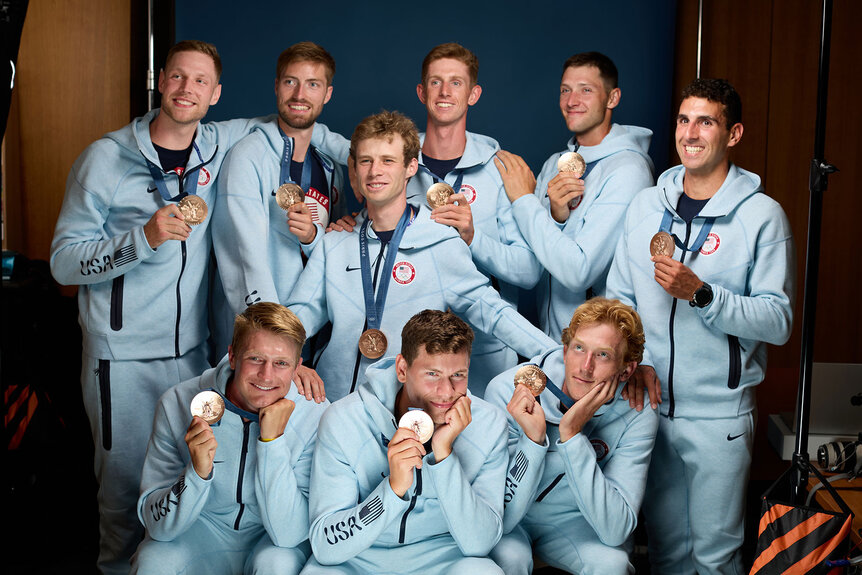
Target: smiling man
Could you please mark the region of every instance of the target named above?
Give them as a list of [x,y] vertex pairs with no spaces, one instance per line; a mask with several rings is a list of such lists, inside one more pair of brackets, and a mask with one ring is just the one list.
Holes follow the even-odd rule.
[[326,234],[312,254],[287,303],[313,335],[328,322],[332,323],[332,336],[327,346],[314,358],[314,366],[325,383],[327,397],[334,400],[345,396],[365,381],[365,370],[373,361],[400,348],[400,330],[411,316],[424,309],[450,310],[529,358],[555,345],[553,341],[525,319],[491,287],[489,280],[475,267],[469,249],[453,228],[434,223],[426,206],[408,202],[406,192],[407,180],[415,175],[418,168],[419,139],[414,123],[398,112],[385,112],[363,119],[352,134],[350,154],[359,193],[366,199],[367,218],[353,231]]
[[210,226],[216,181],[225,154],[235,142],[247,134],[256,121],[245,120],[200,124],[210,106],[216,104],[221,94],[221,61],[215,47],[205,42],[183,41],[171,48],[157,82],[162,106],[90,145],[72,165],[51,248],[51,271],[60,284],[78,285],[78,300],[83,337],[82,376],[83,398],[94,438],[101,539],[98,563],[102,573],[128,573],[129,560],[143,533],[135,512],[140,473],[156,401],[170,386],[202,372],[208,365],[207,287],[211,245]]
[[[342,216],[342,171],[332,160],[310,143],[317,120],[333,93],[332,81],[335,71],[335,61],[325,49],[311,42],[300,42],[283,51],[277,60],[275,86],[278,115],[238,143],[227,156],[219,182],[215,218],[217,232],[212,238],[227,305],[216,306],[220,337],[218,343],[221,352],[226,347],[233,318],[250,304],[259,301],[285,302],[293,288],[307,258],[322,236],[330,218]],[[285,184],[295,184],[302,189],[304,200],[284,209],[276,191]],[[317,398],[322,399],[323,390],[314,389]]]
[[[236,318],[232,345],[228,354],[218,366],[172,388],[160,399],[144,466],[138,512],[148,534],[132,561],[134,574],[200,574],[265,573],[289,575],[299,573],[310,553],[308,541],[308,492],[311,463],[318,422],[329,402],[310,403],[291,384],[305,339],[305,331],[297,318],[280,304],[263,302],[250,306]],[[195,395],[212,390],[221,396],[226,408],[220,420],[210,423],[189,411]]]
[[647,470],[658,422],[655,412],[631,410],[621,395],[621,384],[631,376],[642,356],[644,340],[643,327],[637,313],[618,301],[595,297],[578,307],[562,334],[563,346],[534,359],[533,365],[538,365],[550,381],[537,397],[525,384],[513,384],[518,367],[503,373],[489,384],[487,400],[508,410],[509,469],[506,482],[505,534],[490,556],[510,575],[528,575],[532,570],[533,553],[548,564],[572,573],[625,573],[631,569],[628,557],[645,487]]
[[646,355],[636,374],[639,384],[629,391],[630,403],[642,410],[644,386],[654,409],[660,409],[660,424],[650,470],[644,507],[653,572],[691,574],[741,573],[745,494],[754,435],[755,386],[762,381],[766,367],[766,343],[783,344],[791,334],[795,275],[792,234],[782,207],[764,193],[759,177],[732,164],[728,156],[743,136],[741,97],[726,80],[698,79],[684,89],[676,123],[676,148],[682,163],[660,175],[656,186],[640,192],[627,211],[624,230],[608,278],[608,293],[637,308],[646,328]]
[[[502,573],[487,555],[501,535],[506,454],[504,413],[468,392],[468,378],[473,332],[467,324],[449,311],[425,310],[412,317],[404,326],[401,336],[401,354],[382,360],[369,368],[368,379],[354,394],[334,403],[321,420],[312,473],[313,490],[310,496],[311,543],[314,554],[302,574],[332,573],[349,574],[382,573],[476,574]],[[414,408],[423,410],[433,419],[433,435],[424,445],[414,429],[396,427],[402,416]]]

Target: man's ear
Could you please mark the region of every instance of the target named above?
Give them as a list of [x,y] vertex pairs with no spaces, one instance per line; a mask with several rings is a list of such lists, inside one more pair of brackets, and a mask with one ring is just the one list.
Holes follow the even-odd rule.
[[407,374],[408,364],[406,359],[399,353],[396,357],[396,361],[395,365],[396,369],[396,374],[399,382],[403,384],[407,382]]
[[631,377],[635,371],[639,363],[632,361],[624,364],[624,368],[620,375],[620,381],[628,381]]
[[236,357],[235,356],[233,346],[229,346],[228,349],[228,354],[230,369],[235,370]]
[[607,106],[608,109],[612,109],[618,106],[620,102],[621,98],[621,91],[619,87],[612,89],[609,95]]
[[420,101],[423,105],[426,105],[426,100],[424,84],[420,83],[416,85],[416,89],[417,95]]
[[468,105],[471,106],[476,104],[481,96],[482,92],[481,85],[475,84],[472,88],[470,94],[468,98]]
[[729,141],[727,146],[732,147],[738,144],[741,139],[744,129],[742,123],[735,123],[730,129],[730,134]]

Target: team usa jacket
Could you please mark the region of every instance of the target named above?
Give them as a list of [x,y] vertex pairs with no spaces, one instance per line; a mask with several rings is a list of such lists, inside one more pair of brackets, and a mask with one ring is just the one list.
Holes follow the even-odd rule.
[[194,469],[184,437],[192,418],[189,409],[192,398],[201,391],[213,389],[224,395],[233,372],[226,356],[217,367],[208,370],[199,377],[178,384],[164,394],[158,404],[142,474],[138,514],[150,537],[159,541],[170,541],[181,535],[196,521],[206,521],[227,533],[264,527],[274,545],[282,547],[295,547],[308,537],[308,496],[312,457],[320,418],[329,403],[315,403],[298,394],[294,384],[286,397],[296,403],[283,435],[269,442],[259,441],[260,429],[257,421],[246,421],[234,411],[226,410],[221,420],[212,426],[217,445],[213,470],[209,478],[203,480]]
[[[523,236],[545,270],[538,281],[537,300],[539,322],[544,332],[556,338],[568,324],[575,309],[592,295],[604,295],[607,275],[621,231],[625,211],[637,193],[653,184],[653,164],[647,153],[652,132],[644,128],[613,124],[610,131],[598,146],[576,146],[575,137],[569,140],[566,150],[552,155],[545,163],[538,177],[534,195],[521,197],[513,203],[514,217]],[[587,164],[584,194],[564,224],[559,224],[551,217],[547,183],[558,174],[557,161],[563,153],[577,150]]]
[[[646,338],[644,365],[653,365],[662,384],[661,414],[691,418],[726,418],[748,413],[755,407],[754,388],[765,377],[766,343],[785,344],[791,332],[794,290],[794,249],[789,223],[779,204],[764,193],[759,177],[731,164],[725,181],[688,227],[675,211],[683,189],[684,166],[670,168],[659,177],[657,185],[638,194],[627,212],[624,231],[608,279],[608,295],[635,307],[643,321]],[[670,223],[668,231],[690,248],[710,219],[715,219],[701,248],[694,253],[675,247],[673,258],[688,266],[701,280],[710,284],[715,297],[704,309],[690,306],[688,301],[673,298],[656,282],[650,252],[651,237],[659,231],[666,216]]]
[[[634,531],[645,489],[648,467],[658,425],[658,415],[649,408],[638,412],[619,396],[622,385],[613,401],[600,407],[581,432],[564,443],[560,442],[559,424],[562,416],[559,399],[546,388],[539,397],[547,425],[545,445],[537,444],[527,437],[513,417],[507,411],[509,467],[506,480],[504,530],[507,534],[520,523],[534,538],[548,530],[564,530],[571,527],[577,519],[585,519],[605,545],[615,547],[623,545]],[[499,375],[488,386],[486,398],[492,404],[505,409],[513,394],[515,367]],[[556,385],[561,386],[564,379],[563,347],[533,359]]]
[[[286,149],[276,117],[272,116],[236,145],[227,156],[219,179],[214,224],[213,242],[221,278],[229,304],[231,317],[257,301],[286,302],[303,268],[303,253],[307,258],[323,236],[325,224],[331,216],[336,219],[344,215],[342,171],[330,158],[311,146],[305,161],[315,162],[314,155],[324,168],[328,190],[310,190],[305,201],[322,212],[315,221],[320,223],[314,241],[305,245],[289,230],[286,212],[278,206],[275,193],[280,185],[281,161]],[[293,139],[289,139],[291,148],[287,152],[292,156]]]
[[414,469],[414,482],[402,498],[396,495],[389,485],[388,443],[398,428],[393,414],[397,392],[402,388],[396,377],[394,358],[389,356],[369,368],[367,381],[354,393],[332,404],[321,419],[312,471],[313,488],[310,498],[311,529],[309,537],[315,558],[322,564],[331,565],[349,562],[361,572],[393,571],[395,565],[414,572],[422,562],[451,553],[461,556],[486,556],[501,537],[504,487],[507,459],[505,439],[506,425],[504,414],[483,400],[470,395],[472,420],[456,439],[449,456],[437,463],[429,446],[421,469]]
[[[467,246],[453,228],[430,221],[428,210],[423,205],[405,231],[392,269],[383,269],[385,253],[370,224],[367,232],[369,256],[375,287],[384,273],[391,275],[380,328],[388,339],[387,355],[395,354],[401,349],[401,329],[412,316],[425,309],[451,310],[468,321],[475,330],[489,333],[528,358],[557,345],[524,318],[492,288],[487,278],[476,269]],[[359,353],[358,341],[366,326],[366,313],[360,265],[359,226],[351,232],[333,232],[326,234],[312,254],[287,304],[303,323],[309,335],[317,333],[328,321],[332,323],[332,336],[327,346],[314,359],[314,367],[325,383],[327,396],[333,400],[343,397],[365,381],[365,370],[372,362]],[[488,352],[477,341],[473,347],[473,354]]]
[[[208,336],[207,318],[208,268],[211,247],[210,226],[216,193],[215,184],[222,161],[232,145],[250,131],[256,120],[237,120],[199,125],[186,169],[181,176],[163,171],[149,135],[149,125],[160,110],[154,110],[119,130],[108,134],[91,144],[76,161],[69,174],[66,191],[51,247],[51,271],[59,283],[78,286],[79,320],[84,335],[83,350],[91,357],[115,360],[132,360],[179,357],[204,342]],[[189,189],[188,175],[196,173],[197,178],[196,194],[207,203],[210,213],[203,222],[194,227],[187,241],[168,241],[153,250],[146,241],[143,227],[157,210],[180,199],[180,180]],[[147,165],[149,161],[162,176],[171,199],[164,200]]]

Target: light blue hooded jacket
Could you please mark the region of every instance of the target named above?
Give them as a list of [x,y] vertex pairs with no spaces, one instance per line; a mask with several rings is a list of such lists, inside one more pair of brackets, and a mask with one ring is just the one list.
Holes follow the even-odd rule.
[[514,216],[523,236],[545,270],[538,282],[537,305],[540,324],[544,332],[557,337],[568,324],[575,309],[588,298],[588,291],[595,295],[604,295],[606,278],[621,231],[626,208],[638,192],[653,184],[652,162],[647,154],[652,132],[644,128],[613,124],[605,138],[597,146],[580,146],[577,150],[588,165],[584,195],[565,223],[560,225],[551,217],[547,183],[558,174],[557,161],[562,154],[576,149],[574,137],[569,140],[566,150],[552,155],[545,163],[537,180],[535,195],[521,197],[513,203]]

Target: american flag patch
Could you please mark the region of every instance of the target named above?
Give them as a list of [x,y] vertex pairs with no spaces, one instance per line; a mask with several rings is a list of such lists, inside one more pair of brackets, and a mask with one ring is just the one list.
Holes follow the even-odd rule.
[[135,246],[130,244],[119,249],[113,254],[114,266],[117,267],[136,260],[137,258],[134,247]]
[[521,480],[529,465],[529,462],[523,451],[519,451],[515,457],[515,462],[509,471],[509,475],[517,482]]
[[376,497],[364,506],[363,506],[358,515],[360,520],[364,525],[368,526],[382,514],[384,510],[380,497]]

